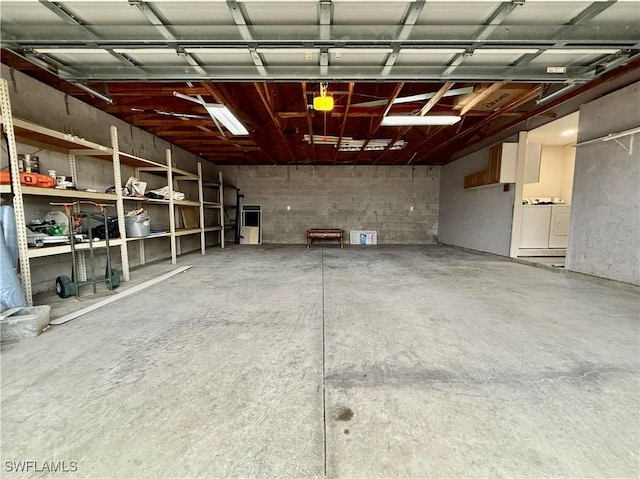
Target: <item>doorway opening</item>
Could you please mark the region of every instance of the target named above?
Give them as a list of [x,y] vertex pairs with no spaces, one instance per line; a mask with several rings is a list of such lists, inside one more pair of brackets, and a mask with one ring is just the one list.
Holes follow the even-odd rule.
[[522,211],[518,257],[524,260],[560,268],[564,266],[570,231],[571,204],[579,112],[575,112],[528,132],[522,195]]

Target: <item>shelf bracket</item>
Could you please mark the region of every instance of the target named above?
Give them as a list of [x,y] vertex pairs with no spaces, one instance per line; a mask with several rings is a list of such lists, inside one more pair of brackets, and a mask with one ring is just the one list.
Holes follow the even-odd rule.
[[627,147],[620,141],[616,138],[611,139],[614,141],[622,148],[629,153],[628,154],[628,155],[632,155],[633,151],[634,140],[634,136],[630,134],[629,139],[630,137],[629,143],[629,147]]

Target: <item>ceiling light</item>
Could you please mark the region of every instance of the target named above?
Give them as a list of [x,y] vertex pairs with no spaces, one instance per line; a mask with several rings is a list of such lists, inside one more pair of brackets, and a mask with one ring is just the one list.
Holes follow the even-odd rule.
[[561,134],[561,136],[571,136],[575,134],[576,132],[576,130],[574,129],[570,129],[563,131]]
[[443,115],[421,116],[394,115],[384,117],[381,123],[381,126],[388,126],[431,125],[452,125],[461,120],[461,116],[447,116]]
[[332,96],[327,93],[328,84],[325,82],[320,83],[320,95],[313,97],[313,106],[314,110],[319,111],[331,111],[334,106],[334,100]]
[[562,66],[549,66],[546,68],[546,72],[550,74],[562,74],[566,73],[566,67]]
[[213,119],[218,121],[224,125],[232,135],[249,135],[248,131],[233,114],[228,108],[221,104],[205,103],[204,106]]

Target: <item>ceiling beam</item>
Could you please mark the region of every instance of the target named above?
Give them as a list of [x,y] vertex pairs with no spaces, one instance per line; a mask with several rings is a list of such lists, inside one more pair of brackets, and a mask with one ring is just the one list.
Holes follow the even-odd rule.
[[442,98],[446,93],[448,91],[456,84],[452,82],[448,82],[443,85],[433,97],[422,107],[419,113],[419,116],[425,116]]
[[398,36],[398,41],[391,43],[392,52],[388,54],[383,68],[381,74],[383,77],[388,75],[391,71],[398,57],[403,41],[407,40],[410,36],[414,26],[423,9],[425,4],[425,0],[417,0],[409,5],[409,9],[402,23],[402,28]]
[[[429,100],[421,109],[419,113],[420,116],[425,116],[444,96],[455,84],[452,82],[448,82],[443,85]],[[402,139],[414,126],[408,126],[399,130],[399,132],[389,143],[377,158],[375,159],[374,164],[377,164],[388,153],[398,140]]]
[[310,138],[312,151],[312,159],[315,164],[316,159],[315,154],[315,146],[313,128],[312,114],[308,107],[307,92],[307,82],[302,82],[301,86],[302,90],[303,100],[303,105],[305,110],[305,114],[307,121],[308,133]]
[[470,127],[451,137],[438,145],[429,152],[430,156],[451,146],[459,142],[464,138],[468,136],[472,133],[490,124],[495,120],[500,117],[502,112],[509,112],[530,101],[536,98],[542,89],[542,85],[539,85],[529,91],[518,97],[489,116],[484,118]]
[[463,53],[458,53],[451,61],[443,74],[446,77],[452,74],[463,61],[465,56],[472,55],[474,50],[481,45],[484,40],[488,39],[491,35],[516,7],[525,3],[509,1],[501,3],[483,23],[483,25],[477,34],[473,44]]
[[[138,9],[160,33],[165,39],[172,41],[176,39],[174,35],[169,28],[170,22],[161,15],[153,4],[137,0],[131,0],[129,4],[138,8]],[[176,49],[176,53],[184,57],[188,64],[192,66],[195,70],[201,74],[207,74],[197,59],[179,47]]]
[[[483,89],[481,89],[473,93],[471,99],[468,100],[460,110],[459,115],[462,116],[466,114],[474,107],[485,99],[492,94],[501,88],[505,84],[502,82],[497,82]],[[456,108],[454,105],[454,109]]]
[[347,100],[345,110],[342,121],[336,146],[334,155],[333,164],[336,164],[340,148],[340,144],[342,140],[348,117],[348,114],[352,99],[355,83],[350,81],[348,88]]
[[363,144],[361,148],[353,162],[354,164],[357,163],[365,151],[366,148],[372,138],[380,127],[381,123],[383,119],[391,109],[395,100],[404,86],[404,83],[399,83],[395,85],[395,86],[390,96],[387,101],[386,105],[382,112],[374,123],[373,123],[367,138]]
[[296,162],[296,158],[286,137],[278,120],[277,116],[273,110],[272,107],[273,100],[270,97],[262,88],[260,83],[254,83],[254,86],[261,100],[263,105],[267,111],[278,133],[286,148],[287,152],[291,158],[293,162]]

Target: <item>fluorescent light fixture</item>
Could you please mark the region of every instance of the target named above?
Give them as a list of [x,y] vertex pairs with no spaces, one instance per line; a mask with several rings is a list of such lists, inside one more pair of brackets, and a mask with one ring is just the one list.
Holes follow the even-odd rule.
[[226,127],[232,135],[247,135],[250,133],[231,112],[228,108],[221,104],[205,103],[204,106],[213,119],[218,121]]
[[433,115],[429,116],[392,115],[384,117],[381,123],[381,126],[405,126],[436,125],[453,125],[461,120],[460,116]]
[[566,67],[562,66],[547,66],[546,68],[546,72],[550,74],[562,74],[566,73]]
[[571,136],[575,134],[576,132],[576,130],[574,129],[567,129],[561,133],[561,136]]

